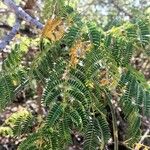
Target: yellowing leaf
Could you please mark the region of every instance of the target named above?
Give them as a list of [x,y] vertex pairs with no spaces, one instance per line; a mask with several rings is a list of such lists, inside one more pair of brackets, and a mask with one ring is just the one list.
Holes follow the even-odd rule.
[[18,82],[15,80],[13,80],[13,85],[16,86],[17,86]]
[[36,144],[37,144],[39,148],[41,148],[44,142],[45,141],[41,138],[40,140],[39,138],[36,142]]
[[135,150],[141,150],[139,149],[143,148],[143,150],[150,150],[150,147],[140,143],[137,143],[135,147]]
[[111,90],[115,89],[118,84],[118,80],[114,79],[110,79],[110,83],[109,87]]
[[58,18],[56,19],[49,19],[46,24],[42,32],[42,37],[47,38],[48,38],[52,41],[56,41],[62,38],[62,37],[64,33],[64,27],[62,25],[62,20]]
[[111,82],[107,79],[102,79],[101,81],[100,79],[100,84],[103,86],[105,86],[109,84]]
[[86,42],[82,42],[81,40],[78,40],[73,46],[70,50],[70,54],[71,58],[70,62],[71,66],[75,66],[78,62],[79,58],[85,57],[84,56],[86,51],[90,51],[88,50],[92,47],[91,46],[90,44]]
[[86,86],[92,89],[93,87],[94,89],[94,85],[93,82],[89,81],[87,81],[86,84]]
[[13,132],[11,128],[9,127],[5,127],[1,126],[0,129],[0,135],[3,136],[13,136]]
[[70,54],[71,58],[70,62],[71,66],[75,67],[74,66],[78,63],[78,53],[79,49],[83,46],[82,45],[81,41],[77,41],[70,50]]
[[61,39],[63,37],[65,30],[63,25],[59,26],[57,31],[55,31],[54,35],[55,34],[56,41]]
[[16,34],[16,38],[21,38],[21,35],[20,34]]

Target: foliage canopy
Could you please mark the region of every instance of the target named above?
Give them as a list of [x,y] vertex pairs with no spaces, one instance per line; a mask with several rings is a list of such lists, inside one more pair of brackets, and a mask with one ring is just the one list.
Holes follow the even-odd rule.
[[[24,57],[28,52],[28,40],[15,45],[11,52],[3,63],[2,71],[0,73],[0,110],[2,111],[7,105],[11,103],[14,98],[16,93],[24,87],[31,84],[35,81],[42,84],[44,91],[42,97],[42,104],[48,112],[45,117],[35,116],[25,110],[21,110],[21,112],[14,114],[7,119],[3,127],[0,127],[0,133],[16,136],[27,135],[27,138],[19,145],[18,150],[30,149],[55,150],[67,149],[70,145],[74,144],[71,136],[73,132],[79,132],[84,138],[83,149],[88,150],[104,149],[110,138],[114,139],[114,150],[118,149],[118,131],[117,116],[118,112],[123,113],[124,119],[128,125],[123,142],[129,147],[133,148],[135,143],[139,141],[141,133],[140,129],[141,115],[150,117],[150,88],[142,74],[133,68],[130,62],[133,55],[141,48],[144,54],[148,46],[149,48],[150,36],[150,21],[147,19],[135,19],[130,21],[111,24],[104,30],[92,22],[87,22],[71,7],[63,4],[64,7],[56,7],[61,12],[48,20],[43,30],[42,35],[39,41],[40,49],[29,66],[24,65],[22,61]],[[49,9],[46,2],[45,7]],[[111,128],[113,128],[112,132],[111,134]]]

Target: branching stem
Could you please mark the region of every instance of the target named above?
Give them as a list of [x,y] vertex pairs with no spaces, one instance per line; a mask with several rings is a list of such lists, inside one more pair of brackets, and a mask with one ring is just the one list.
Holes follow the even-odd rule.
[[16,17],[16,21],[13,27],[12,26],[12,30],[8,33],[9,34],[5,36],[0,42],[0,51],[6,47],[6,45],[8,45],[11,40],[12,40],[19,30],[21,21],[19,21],[21,20]]
[[111,96],[108,91],[105,90],[105,94],[106,94],[108,100],[108,104],[110,108],[112,116],[113,131],[114,139],[114,150],[118,150],[118,134],[117,121],[114,108],[111,102]]

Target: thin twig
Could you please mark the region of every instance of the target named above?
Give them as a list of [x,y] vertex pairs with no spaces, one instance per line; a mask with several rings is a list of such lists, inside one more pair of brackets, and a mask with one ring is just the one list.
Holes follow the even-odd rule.
[[6,5],[12,10],[14,11],[17,17],[15,18],[17,18],[15,24],[9,34],[7,35],[1,40],[0,45],[0,51],[6,47],[6,45],[10,44],[9,43],[15,36],[19,30],[21,21],[20,22],[20,18],[21,18],[32,25],[36,26],[37,28],[41,29],[43,28],[43,24],[41,23],[37,20],[33,18],[28,14],[20,7],[15,4],[12,0],[2,0],[2,2]]
[[142,136],[140,141],[138,142],[141,144],[150,132],[150,129],[147,129],[144,135]]
[[135,150],[136,150],[140,149],[138,147],[139,144],[142,144],[145,139],[145,137],[146,139],[149,133],[150,133],[150,129],[147,129],[143,136],[141,138],[137,145],[136,144]]
[[108,104],[110,108],[112,117],[113,130],[114,140],[114,150],[118,150],[118,142],[119,144],[118,139],[118,134],[117,121],[114,108],[112,104],[111,99],[112,99],[110,94],[109,91],[105,90],[104,91],[106,95],[108,100]]
[[21,20],[16,17],[16,21],[14,27],[13,25],[12,30],[8,33],[9,34],[5,36],[0,42],[0,51],[6,47],[6,45],[8,45],[11,40],[12,40],[19,30],[21,21],[19,21]]
[[25,87],[29,82],[29,80],[27,79],[17,87],[14,91],[15,95]]
[[[32,32],[29,30],[28,31],[25,27],[25,29],[19,29],[19,31],[17,31],[21,34],[24,34],[28,36],[29,37],[34,37],[36,34]],[[12,27],[7,24],[3,23],[0,23],[0,28],[3,29],[7,30],[8,31],[12,30]]]

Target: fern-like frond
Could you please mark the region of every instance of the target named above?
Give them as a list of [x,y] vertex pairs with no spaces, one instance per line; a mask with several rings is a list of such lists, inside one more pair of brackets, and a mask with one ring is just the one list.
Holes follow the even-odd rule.
[[[13,71],[17,69],[16,68],[20,67],[22,65],[21,62],[23,57],[26,53],[28,49],[26,45],[23,43],[19,44],[16,44],[14,48],[8,56],[4,61],[2,65],[3,65],[3,70],[9,71]],[[24,46],[25,48],[22,47]]]
[[14,137],[15,136],[18,136],[22,134],[30,133],[31,131],[32,126],[34,122],[34,119],[31,113],[26,110],[23,110],[23,109],[11,115],[5,122],[6,125],[11,127],[13,132]]
[[83,127],[82,119],[79,113],[77,112],[79,111],[77,111],[72,108],[72,110],[70,112],[70,117],[73,123],[74,125],[75,123],[75,126],[80,128],[81,130]]
[[59,146],[58,147],[62,148],[62,145],[63,147],[67,145],[72,144],[71,133],[71,129],[69,128],[71,128],[70,124],[71,126],[70,121],[70,116],[66,113],[64,113],[63,116],[62,120],[59,124],[59,126],[58,130],[60,138],[59,141]]
[[135,24],[137,28],[137,40],[144,46],[148,44],[149,44],[150,40],[150,31],[149,24],[149,20],[145,19],[143,20],[137,20],[135,23]]
[[9,127],[0,127],[0,136],[2,137],[11,136],[9,137],[13,136],[13,132],[11,128]]
[[9,72],[8,73],[4,71],[0,72],[0,96],[1,94],[0,101],[0,111],[13,101],[15,97],[16,92],[18,92],[17,88],[21,88],[21,86],[25,81],[26,79],[27,81],[27,75],[26,71],[23,71],[25,70],[18,68],[20,69],[16,69],[16,71],[12,72],[13,73]]
[[15,88],[12,78],[12,76],[1,73],[0,78],[0,96],[1,94],[0,101],[0,111],[2,111],[2,109],[6,107],[8,104],[9,103],[11,102],[12,98],[14,95],[13,90],[14,92]]
[[96,150],[99,146],[100,142],[100,138],[99,140],[97,130],[94,125],[94,121],[93,120],[89,120],[88,127],[87,125],[87,130],[85,134],[85,135],[84,150]]
[[129,145],[131,145],[135,143],[137,141],[138,141],[141,134],[140,127],[141,123],[140,118],[138,112],[138,110],[135,110],[136,108],[135,109],[131,111],[131,112],[128,116],[127,121],[128,119],[128,126],[126,138],[127,138]]
[[80,32],[82,28],[82,23],[79,19],[79,21],[77,21],[77,23],[72,25],[68,30],[65,36],[64,35],[63,43],[64,43],[69,47],[71,47],[73,44],[77,39],[78,38],[80,37]]
[[91,41],[91,42],[95,47],[95,48],[99,47],[101,38],[101,33],[96,29],[95,25],[91,23],[87,23],[88,28],[89,32],[89,38]]
[[96,132],[97,132],[100,139],[99,143],[100,141],[100,149],[104,149],[105,142],[106,143],[107,143],[110,137],[110,131],[107,120],[105,119],[107,118],[105,118],[101,116],[96,119],[95,120],[94,125],[95,123]]
[[18,150],[24,150],[25,149],[30,150],[31,149],[38,150],[38,146],[37,148],[36,143],[37,139],[38,141],[39,135],[38,133],[33,133],[31,134],[19,145]]
[[106,116],[102,116],[102,115],[98,117],[98,122],[99,126],[101,129],[100,128],[101,135],[101,139],[102,139],[104,144],[107,143],[110,137],[110,130],[109,125],[105,117]]
[[61,105],[55,104],[54,105],[48,115],[47,120],[46,122],[47,126],[51,127],[56,123],[54,122],[58,121],[61,116],[63,112],[63,107]]
[[84,132],[87,126],[88,120],[89,119],[88,116],[89,118],[88,114],[88,110],[86,110],[86,108],[84,104],[81,104],[83,103],[79,101],[75,101],[73,107],[76,107],[76,110],[80,116],[80,117],[82,121],[83,130]]
[[144,112],[144,115],[148,117],[150,117],[150,91],[145,91],[145,96],[143,96]]

